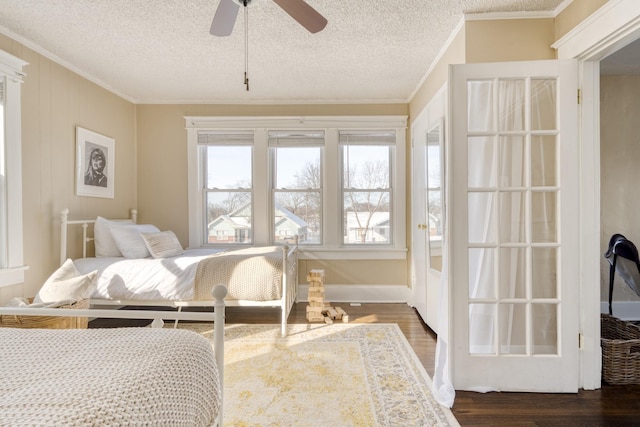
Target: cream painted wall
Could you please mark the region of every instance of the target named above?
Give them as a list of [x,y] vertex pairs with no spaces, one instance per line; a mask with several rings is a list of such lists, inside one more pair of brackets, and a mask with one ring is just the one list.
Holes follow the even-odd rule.
[[552,59],[556,59],[555,50],[550,47],[555,40],[554,35],[554,19],[521,19],[515,20],[507,19],[505,20],[494,20],[468,21],[466,25],[465,40],[466,63],[474,63]]
[[555,36],[556,40],[561,38],[577,25],[602,6],[608,2],[608,0],[574,0],[555,18]]
[[435,95],[448,81],[448,70],[450,64],[461,64],[465,63],[465,30],[463,27],[454,37],[448,47],[439,60],[434,66],[428,77],[416,92],[409,105],[410,116],[410,120],[413,125],[413,122]]
[[[184,246],[188,243],[187,164],[187,140],[184,116],[301,116],[380,115],[407,115],[407,104],[377,105],[137,105],[138,153],[138,208],[141,222],[153,223],[162,229],[170,229],[174,231]],[[408,260],[342,261],[300,261],[299,268],[300,283],[305,283],[308,269],[325,268],[325,283],[342,285],[355,284],[388,285],[408,286]],[[408,196],[407,207],[411,203]]]
[[[623,234],[640,247],[640,199],[634,190],[640,181],[640,134],[638,126],[638,117],[640,117],[640,76],[602,76],[600,81],[601,155],[601,253],[605,252],[611,235],[617,233]],[[638,296],[628,288],[617,274],[614,292],[614,301],[638,301]],[[601,263],[601,301],[608,300],[609,264],[602,256]]]
[[549,18],[541,19],[473,20],[467,21],[462,29],[455,36],[427,78],[416,92],[409,105],[411,123],[415,119],[442,86],[447,82],[449,65],[454,64],[551,59],[556,58],[555,51],[551,46],[555,40],[554,33],[554,20]]
[[[15,41],[0,34],[0,49],[29,62],[24,70],[27,74],[22,89],[22,141],[23,173],[24,251],[25,264],[29,266],[24,284],[0,289],[0,304],[15,296],[33,297],[41,285],[59,264],[59,211],[64,208],[70,208],[70,218],[89,218],[100,215],[126,216],[129,208],[136,206],[135,108],[132,104],[94,84]],[[110,199],[75,196],[75,129],[77,125],[114,138],[116,155],[115,186],[115,199]]]

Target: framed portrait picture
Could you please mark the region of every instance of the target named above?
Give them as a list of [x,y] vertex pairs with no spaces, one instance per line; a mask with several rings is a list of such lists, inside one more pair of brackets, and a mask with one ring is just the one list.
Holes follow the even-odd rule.
[[85,196],[109,198],[114,198],[115,168],[115,143],[114,139],[80,127],[76,127],[76,194],[80,196]]

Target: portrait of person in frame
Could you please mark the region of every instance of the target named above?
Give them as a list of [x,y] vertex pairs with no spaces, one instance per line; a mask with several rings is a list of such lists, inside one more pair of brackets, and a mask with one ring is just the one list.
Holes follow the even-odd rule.
[[114,198],[115,149],[115,143],[114,139],[80,127],[76,127],[76,194],[81,196]]

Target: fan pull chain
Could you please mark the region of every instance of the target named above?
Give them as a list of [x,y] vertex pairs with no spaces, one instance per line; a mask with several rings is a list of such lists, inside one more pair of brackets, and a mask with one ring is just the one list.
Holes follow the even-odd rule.
[[249,91],[248,65],[248,57],[249,59],[248,51],[249,47],[248,42],[248,15],[247,0],[244,0],[244,12],[245,28],[244,26],[245,34],[245,62],[244,83],[246,87],[246,91]]

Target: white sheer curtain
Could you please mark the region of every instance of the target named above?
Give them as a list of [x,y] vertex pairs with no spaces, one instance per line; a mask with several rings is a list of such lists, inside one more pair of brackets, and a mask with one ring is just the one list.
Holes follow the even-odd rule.
[[449,373],[450,371],[448,361],[449,356],[448,347],[449,326],[448,317],[449,306],[448,289],[448,229],[444,214],[447,208],[447,203],[448,197],[446,193],[446,187],[442,186],[443,193],[442,208],[443,215],[442,260],[442,266],[440,288],[440,297],[438,317],[438,334],[436,347],[435,368],[432,389],[432,394],[437,402],[450,408],[454,405],[455,391]]

